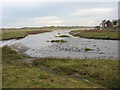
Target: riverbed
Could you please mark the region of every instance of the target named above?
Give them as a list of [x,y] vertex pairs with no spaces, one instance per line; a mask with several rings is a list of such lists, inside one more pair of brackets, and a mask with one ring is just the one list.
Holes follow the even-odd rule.
[[[5,46],[5,45],[17,47],[15,49],[19,52],[21,52],[26,55],[31,57],[42,58],[46,57],[53,58],[62,58],[79,59],[105,59],[118,60],[118,40],[106,40],[94,39],[90,39],[75,37],[69,34],[69,32],[72,30],[55,30],[51,32],[42,33],[34,35],[29,35],[22,39],[16,40],[16,39],[0,41],[0,47]],[[60,39],[68,41],[64,43],[56,42],[52,43],[47,41],[56,40],[62,40]],[[69,37],[57,37],[55,36],[60,36],[58,35],[69,35]],[[88,51],[85,51],[85,47],[86,48],[92,49]]]

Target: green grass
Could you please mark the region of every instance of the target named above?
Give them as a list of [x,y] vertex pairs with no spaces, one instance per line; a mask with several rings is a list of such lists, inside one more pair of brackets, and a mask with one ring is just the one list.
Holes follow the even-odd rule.
[[72,59],[55,59],[47,58],[49,59],[45,58],[47,59],[39,59],[35,61],[34,61],[32,65],[35,67],[39,67],[40,68],[44,67],[49,68],[49,69],[62,75],[71,75],[78,74],[92,82],[96,84],[98,84],[104,87],[109,88],[118,88],[119,83],[118,80],[119,82],[118,75],[118,60],[88,60]]
[[3,64],[6,63],[10,63],[8,64],[15,63],[19,60],[26,59],[29,57],[27,57],[22,55],[17,53],[17,52],[13,50],[7,46],[4,46],[2,49],[2,60],[3,58],[2,62]]
[[[90,60],[70,59],[62,59],[44,58],[38,59],[32,63],[31,62],[32,67],[29,67],[29,64],[25,64],[20,61],[22,61],[27,59],[30,57],[27,57],[17,53],[17,52],[6,46],[2,48],[2,64],[3,62],[2,69],[2,76],[3,74],[2,80],[3,88],[94,88],[94,87],[98,88],[102,87],[113,88],[117,88],[119,84],[118,75],[118,70],[119,64],[118,66],[119,61],[117,60]],[[91,38],[110,39],[118,39],[118,32],[103,31],[99,32],[95,32],[77,31],[72,31],[72,33],[76,32],[80,32],[80,35],[76,35],[78,36],[87,38]],[[3,39],[18,38],[24,37],[27,31],[28,32],[32,33],[31,32],[33,29],[22,29],[18,30],[3,30],[2,34],[0,35],[3,35]],[[69,77],[69,75],[75,75],[73,74],[78,74],[92,82],[96,84],[95,85],[90,83],[79,80]],[[53,71],[59,73],[57,74],[51,73],[48,71],[42,70],[42,68],[46,68]],[[44,29],[49,31],[51,29],[45,28],[47,29]],[[91,50],[88,48],[86,48],[87,51]],[[34,29],[35,31],[38,31],[38,29]],[[45,30],[41,29],[39,30],[43,30],[44,31]]]
[[[85,60],[75,59],[64,59],[46,58],[41,58],[36,60],[32,63],[31,64],[32,67],[31,68],[29,64],[27,64],[20,62],[27,59],[30,57],[27,57],[17,53],[17,52],[6,46],[2,48],[2,64],[2,75],[3,77],[2,78],[3,88],[53,88],[91,88],[96,87],[117,88],[119,84],[119,80],[118,76],[119,74],[118,70],[119,66],[119,61],[117,60],[89,60],[83,59]],[[73,74],[78,74],[92,82],[96,84],[95,85],[90,83],[79,80],[69,77],[69,75],[75,75]],[[47,68],[49,70],[43,70],[43,68]],[[50,72],[52,69],[52,73]]]
[[85,51],[90,51],[94,49],[88,48],[84,48]]
[[2,30],[1,34],[0,32],[0,37],[2,37],[1,40],[15,39],[18,39],[23,38],[28,35],[31,34],[36,34],[46,32],[48,32],[48,30],[43,30],[33,29],[35,30],[29,29],[22,29],[18,30]]
[[[110,40],[108,39],[113,40],[120,40],[119,32],[120,33],[119,31],[111,30],[75,30],[77,31],[72,31],[69,33],[75,36],[83,38],[96,39],[105,39]],[[75,35],[75,33],[76,33],[76,34]]]
[[18,66],[6,65],[4,66],[3,67],[3,88],[91,88],[98,87],[100,86],[90,84],[85,82],[80,81],[67,77],[59,75],[52,74],[45,71],[41,70],[37,68],[34,68],[26,67],[22,65]]
[[64,43],[68,41],[65,40],[52,40],[47,42],[56,43]]
[[58,37],[71,37],[67,35],[58,35],[60,36],[55,36]]
[[[96,87],[100,88],[102,86],[92,84],[90,83],[75,79],[61,74],[56,74],[48,72],[44,70],[41,70],[39,67],[35,66],[29,67],[29,65],[21,62],[22,61],[27,59],[30,57],[27,57],[17,53],[17,52],[6,46],[2,48],[3,56],[2,78],[2,82],[3,88],[98,88]],[[48,63],[47,59],[41,59],[40,58],[41,62],[46,63],[44,62]],[[51,63],[54,61],[51,59],[52,60],[50,64],[49,65],[53,66],[57,65],[55,63],[57,62]],[[59,67],[59,64],[63,62],[60,62],[58,65]],[[50,60],[49,61],[50,63]]]
[[[58,26],[54,27],[56,26],[52,26],[50,27],[40,27],[36,28],[38,27],[34,28],[35,27],[31,28],[33,27],[29,28],[28,27],[24,28],[6,28],[0,29],[1,30],[0,35],[0,40],[16,39],[18,39],[23,38],[29,34],[31,34],[32,31],[34,35],[35,30],[36,31],[49,31],[58,30],[71,29],[81,28],[85,28],[86,27],[77,26],[79,27],[73,26],[70,27],[70,26],[61,27],[63,26],[58,27],[60,26],[56,27]],[[37,33],[42,33],[40,32],[39,32]],[[36,32],[35,34],[37,34]]]

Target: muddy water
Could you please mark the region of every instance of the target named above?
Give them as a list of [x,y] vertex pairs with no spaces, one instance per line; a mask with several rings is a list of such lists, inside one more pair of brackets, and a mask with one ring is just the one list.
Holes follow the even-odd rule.
[[[56,31],[44,33],[33,35],[29,35],[26,37],[22,39],[18,40],[10,40],[4,41],[1,43],[0,41],[0,46],[9,45],[15,45],[19,46],[19,51],[24,49],[21,48],[26,47],[27,49],[23,52],[27,55],[33,57],[49,57],[62,58],[66,58],[83,59],[111,59],[115,60],[118,59],[118,41],[116,40],[103,40],[93,39],[89,39],[74,37],[70,35],[69,34],[70,30],[56,30]],[[66,43],[54,43],[48,42],[46,41],[55,40],[60,40],[63,39],[67,41]],[[54,37],[57,35],[69,35],[70,37],[61,38],[59,37]],[[89,48],[93,50],[87,51],[85,51],[85,48]]]

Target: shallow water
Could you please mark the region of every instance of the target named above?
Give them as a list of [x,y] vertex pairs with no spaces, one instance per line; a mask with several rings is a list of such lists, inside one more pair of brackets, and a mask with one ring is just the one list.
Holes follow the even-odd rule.
[[[118,60],[118,41],[116,40],[103,40],[93,39],[89,39],[74,37],[70,35],[70,37],[63,37],[65,38],[55,37],[55,36],[60,34],[69,35],[70,30],[56,30],[56,31],[44,33],[33,35],[29,35],[26,37],[22,39],[18,40],[12,39],[14,40],[8,40],[1,42],[0,40],[0,46],[8,45],[12,45],[18,43],[16,44],[20,46],[18,47],[24,47],[22,46],[29,48],[24,51],[24,53],[27,55],[33,57],[47,57],[64,58],[82,59],[109,59]],[[64,39],[68,42],[64,43],[54,43],[48,42],[46,41],[53,40],[62,40],[60,39]],[[93,50],[87,51],[83,50],[86,48],[90,48]]]

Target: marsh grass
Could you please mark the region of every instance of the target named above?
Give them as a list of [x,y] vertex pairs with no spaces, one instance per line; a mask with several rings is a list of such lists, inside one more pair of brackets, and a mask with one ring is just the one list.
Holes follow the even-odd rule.
[[90,51],[94,49],[88,48],[84,48],[84,51]]
[[[58,66],[62,64],[60,63],[64,63],[64,60],[56,65],[56,59],[54,59],[54,63],[52,58],[50,59],[39,59],[40,61],[37,60],[33,65],[32,63],[32,67],[29,67],[27,63],[22,63],[21,61],[28,59],[29,57],[24,56],[17,53],[17,52],[6,46],[2,48],[3,56],[2,79],[2,87],[5,88],[98,88],[96,87],[100,88],[102,86],[92,84],[87,82],[82,81],[72,78],[65,76],[61,74],[55,75],[57,74],[50,73],[46,71],[40,69],[39,66],[40,64],[43,68],[44,65],[45,67],[49,60],[50,63],[47,65]],[[34,64],[38,62],[38,66],[37,64]],[[50,62],[51,59],[52,61],[53,62]]]
[[[49,88],[53,87],[60,88],[83,88],[98,87],[114,88],[118,88],[119,84],[119,74],[118,70],[119,66],[119,61],[117,60],[92,60],[82,59],[84,60],[76,59],[65,59],[47,58],[41,58],[36,60],[31,63],[31,67],[26,63],[24,63],[20,62],[27,59],[30,57],[27,57],[17,53],[17,52],[6,46],[2,48],[3,55],[2,59],[3,59],[2,75],[3,77],[2,78],[3,88],[38,88]],[[95,83],[96,84],[92,84],[84,81],[78,80],[74,78],[69,77],[69,75],[74,75],[77,74],[88,80],[93,83]],[[46,68],[53,71],[57,72],[57,74],[51,73],[47,71],[42,70],[41,68]]]
[[107,88],[118,88],[119,84],[118,71],[118,60],[89,60],[83,59],[85,60],[75,59],[51,59],[47,58],[49,59],[39,59],[35,61],[34,61],[32,65],[36,67],[40,67],[39,68],[42,66],[58,72],[59,74],[64,75],[71,75],[78,74],[92,82],[100,85]]
[[[120,32],[115,30],[77,30],[75,31],[71,31],[70,34],[72,34],[74,36],[81,37],[82,38],[95,39],[100,39],[113,40],[120,40],[119,32],[120,34]],[[78,34],[74,34],[75,33],[80,33]]]
[[68,41],[65,40],[52,40],[47,42],[56,43],[64,43]]
[[30,27],[18,28],[6,28],[0,29],[1,30],[0,35],[0,40],[5,40],[14,39],[18,39],[23,38],[28,35],[31,34],[36,34],[48,31],[59,30],[69,29],[82,28],[86,28],[84,27],[76,27],[72,26],[74,27],[68,27],[70,26],[66,27],[68,26],[64,27],[60,26],[62,27],[57,26],[59,27],[52,26],[50,27],[34,27],[28,28]]
[[26,36],[30,34],[37,34],[46,32],[50,32],[47,30],[33,30],[25,29],[22,29],[18,30],[3,30],[1,34],[0,32],[0,36],[2,37],[2,40],[17,39],[20,39],[25,37]]
[[60,35],[58,36],[54,36],[57,37],[71,37],[68,35]]

